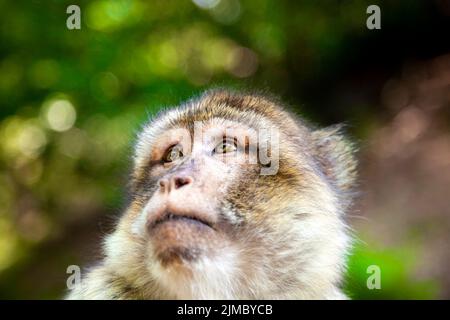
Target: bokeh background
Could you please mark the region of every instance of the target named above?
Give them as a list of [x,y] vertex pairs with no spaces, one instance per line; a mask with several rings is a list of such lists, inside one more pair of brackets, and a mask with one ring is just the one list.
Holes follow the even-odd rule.
[[[350,133],[360,144],[361,197],[348,219],[359,239],[351,256],[344,288],[354,299],[417,299],[450,298],[450,1],[297,1],[275,0],[163,0],[21,1],[2,0],[0,7],[0,299],[61,299],[65,290],[67,265],[90,265],[99,257],[99,241],[112,227],[125,204],[123,199],[130,162],[130,153],[135,133],[146,119],[164,106],[175,105],[209,87],[220,85],[268,90],[278,95],[297,112],[321,126],[345,121]],[[66,29],[66,6],[77,3],[81,9],[82,30]],[[381,30],[368,30],[366,9],[372,3],[381,7]],[[381,290],[367,290],[368,265],[381,266]]]

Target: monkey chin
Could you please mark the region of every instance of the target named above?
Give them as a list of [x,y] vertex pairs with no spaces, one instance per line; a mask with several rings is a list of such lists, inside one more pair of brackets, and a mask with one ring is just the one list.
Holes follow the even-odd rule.
[[228,231],[217,224],[211,225],[191,218],[177,217],[158,223],[149,229],[149,244],[147,248],[149,251],[148,270],[152,279],[172,298],[179,299],[229,299],[233,298],[229,289],[229,284],[234,276],[238,259],[236,248],[232,245],[231,236]]
[[193,218],[180,216],[176,216],[165,220],[159,221],[149,228],[151,246],[155,257],[162,267],[168,267],[185,266],[195,262],[202,257],[213,255],[215,250],[220,246],[222,235],[209,224],[200,220]]

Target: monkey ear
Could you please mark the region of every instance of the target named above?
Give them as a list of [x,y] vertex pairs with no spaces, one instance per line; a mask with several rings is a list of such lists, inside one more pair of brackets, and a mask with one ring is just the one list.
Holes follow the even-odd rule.
[[[357,163],[355,155],[356,149],[354,143],[347,139],[343,131],[343,125],[337,125],[317,130],[312,132],[312,136],[314,148],[313,153],[321,168],[325,175],[329,180],[331,184],[335,186],[337,190],[344,194],[352,193],[357,179]],[[345,196],[350,202],[352,197]]]

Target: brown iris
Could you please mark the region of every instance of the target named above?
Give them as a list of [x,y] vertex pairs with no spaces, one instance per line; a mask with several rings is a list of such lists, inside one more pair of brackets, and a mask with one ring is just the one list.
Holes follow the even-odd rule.
[[213,152],[217,154],[221,154],[230,153],[237,151],[237,146],[236,142],[237,141],[224,139],[222,142],[221,142],[215,147]]
[[183,157],[182,147],[178,144],[177,145],[171,146],[166,152],[163,158],[163,161],[166,163],[173,162]]

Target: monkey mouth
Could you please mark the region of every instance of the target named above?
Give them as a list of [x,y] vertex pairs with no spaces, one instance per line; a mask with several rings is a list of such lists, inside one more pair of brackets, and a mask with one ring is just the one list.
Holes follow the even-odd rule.
[[182,213],[184,214],[167,211],[156,217],[148,225],[148,231],[154,252],[155,256],[163,266],[176,265],[192,262],[213,249],[218,238],[220,238],[220,232],[215,232],[213,223],[198,215]]
[[172,223],[183,223],[199,227],[205,227],[210,229],[214,229],[213,224],[210,222],[196,215],[192,214],[176,214],[172,212],[167,211],[148,225],[148,230],[153,230],[165,224]]

